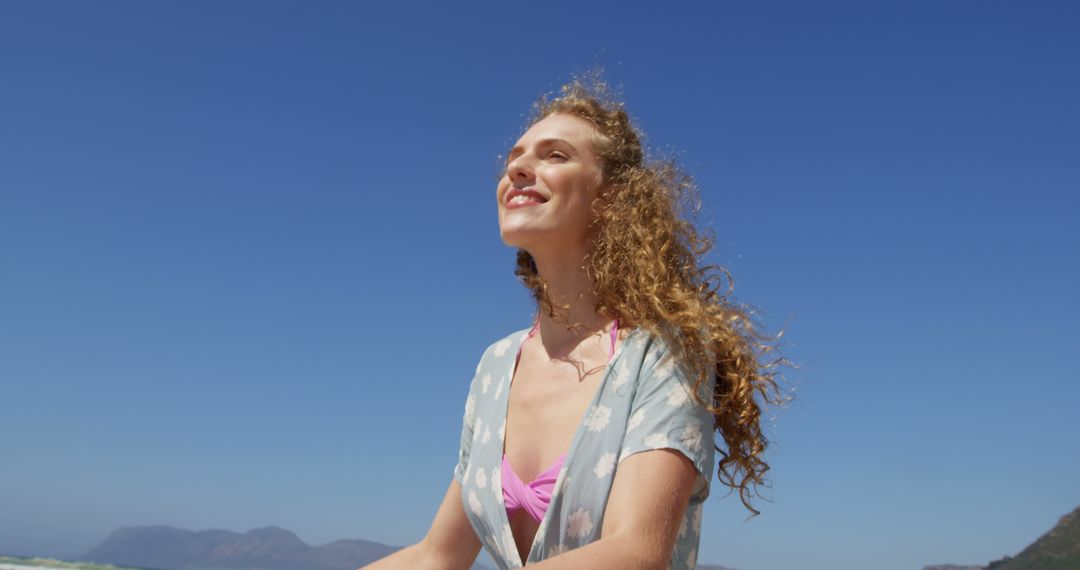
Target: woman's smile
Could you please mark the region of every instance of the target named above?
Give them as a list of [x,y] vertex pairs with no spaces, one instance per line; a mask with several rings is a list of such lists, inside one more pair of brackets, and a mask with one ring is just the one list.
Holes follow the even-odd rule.
[[510,209],[538,205],[549,201],[543,194],[530,187],[531,188],[513,188],[506,193],[506,207]]
[[533,206],[539,206],[543,202],[539,202],[526,196],[519,196],[513,199],[507,204],[507,209],[515,209]]

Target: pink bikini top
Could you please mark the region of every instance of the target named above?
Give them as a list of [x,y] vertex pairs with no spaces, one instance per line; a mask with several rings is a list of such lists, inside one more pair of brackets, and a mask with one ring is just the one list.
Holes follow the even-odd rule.
[[[550,501],[557,476],[564,463],[567,454],[563,453],[552,465],[542,472],[530,483],[526,484],[517,476],[504,453],[501,466],[504,502],[509,515],[520,509],[524,508],[532,518],[538,522],[542,521]],[[609,355],[609,364],[614,354],[618,328],[618,319],[615,319],[611,332],[611,351]],[[524,343],[536,333],[539,323],[538,319],[519,349],[517,354],[518,358]]]

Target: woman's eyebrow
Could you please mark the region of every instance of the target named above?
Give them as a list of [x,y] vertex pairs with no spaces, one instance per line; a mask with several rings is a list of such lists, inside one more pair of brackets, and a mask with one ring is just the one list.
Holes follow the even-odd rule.
[[[546,138],[537,141],[536,146],[539,147],[554,143],[565,143],[575,154],[577,150],[572,144],[565,140],[560,138]],[[507,157],[507,162],[523,152],[523,148],[521,145],[517,145],[510,150]]]

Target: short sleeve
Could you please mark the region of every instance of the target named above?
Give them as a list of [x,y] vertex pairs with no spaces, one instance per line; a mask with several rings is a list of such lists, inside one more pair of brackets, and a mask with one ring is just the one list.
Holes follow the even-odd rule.
[[[715,452],[713,434],[713,415],[692,398],[693,382],[683,366],[676,364],[670,354],[658,348],[656,357],[652,355],[643,363],[631,406],[630,413],[619,458],[619,462],[636,453],[657,449],[673,449],[688,458],[699,474],[689,503],[694,506],[704,501],[709,495]],[[715,371],[712,370],[707,384],[701,391],[707,402],[715,385]]]
[[476,373],[471,381],[468,394],[465,402],[457,464],[454,470],[453,476],[460,484],[464,484],[468,469],[471,447],[476,420],[476,403],[477,385],[483,363],[483,358],[476,368]]

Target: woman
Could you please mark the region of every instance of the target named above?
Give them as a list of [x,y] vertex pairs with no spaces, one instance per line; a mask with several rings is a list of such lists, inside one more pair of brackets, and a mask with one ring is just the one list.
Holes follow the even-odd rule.
[[594,77],[566,84],[561,97],[537,101],[527,129],[510,151],[495,191],[502,241],[518,250],[516,273],[533,294],[538,310],[531,326],[491,343],[480,360],[466,400],[458,462],[449,488],[425,539],[365,568],[469,568],[483,546],[502,569],[533,565],[539,570],[567,568],[695,568],[700,535],[702,506],[709,493],[716,450],[711,434],[719,430],[729,449],[718,464],[721,481],[738,490],[747,509],[748,483],[759,484],[768,466],[761,458],[768,442],[761,432],[758,392],[767,403],[780,403],[766,389],[777,390],[773,365],[760,365],[759,355],[772,349],[754,329],[747,313],[732,305],[712,288],[696,258],[712,245],[676,213],[678,198],[694,190],[692,182],[671,163],[646,164],[638,132],[600,79]]

